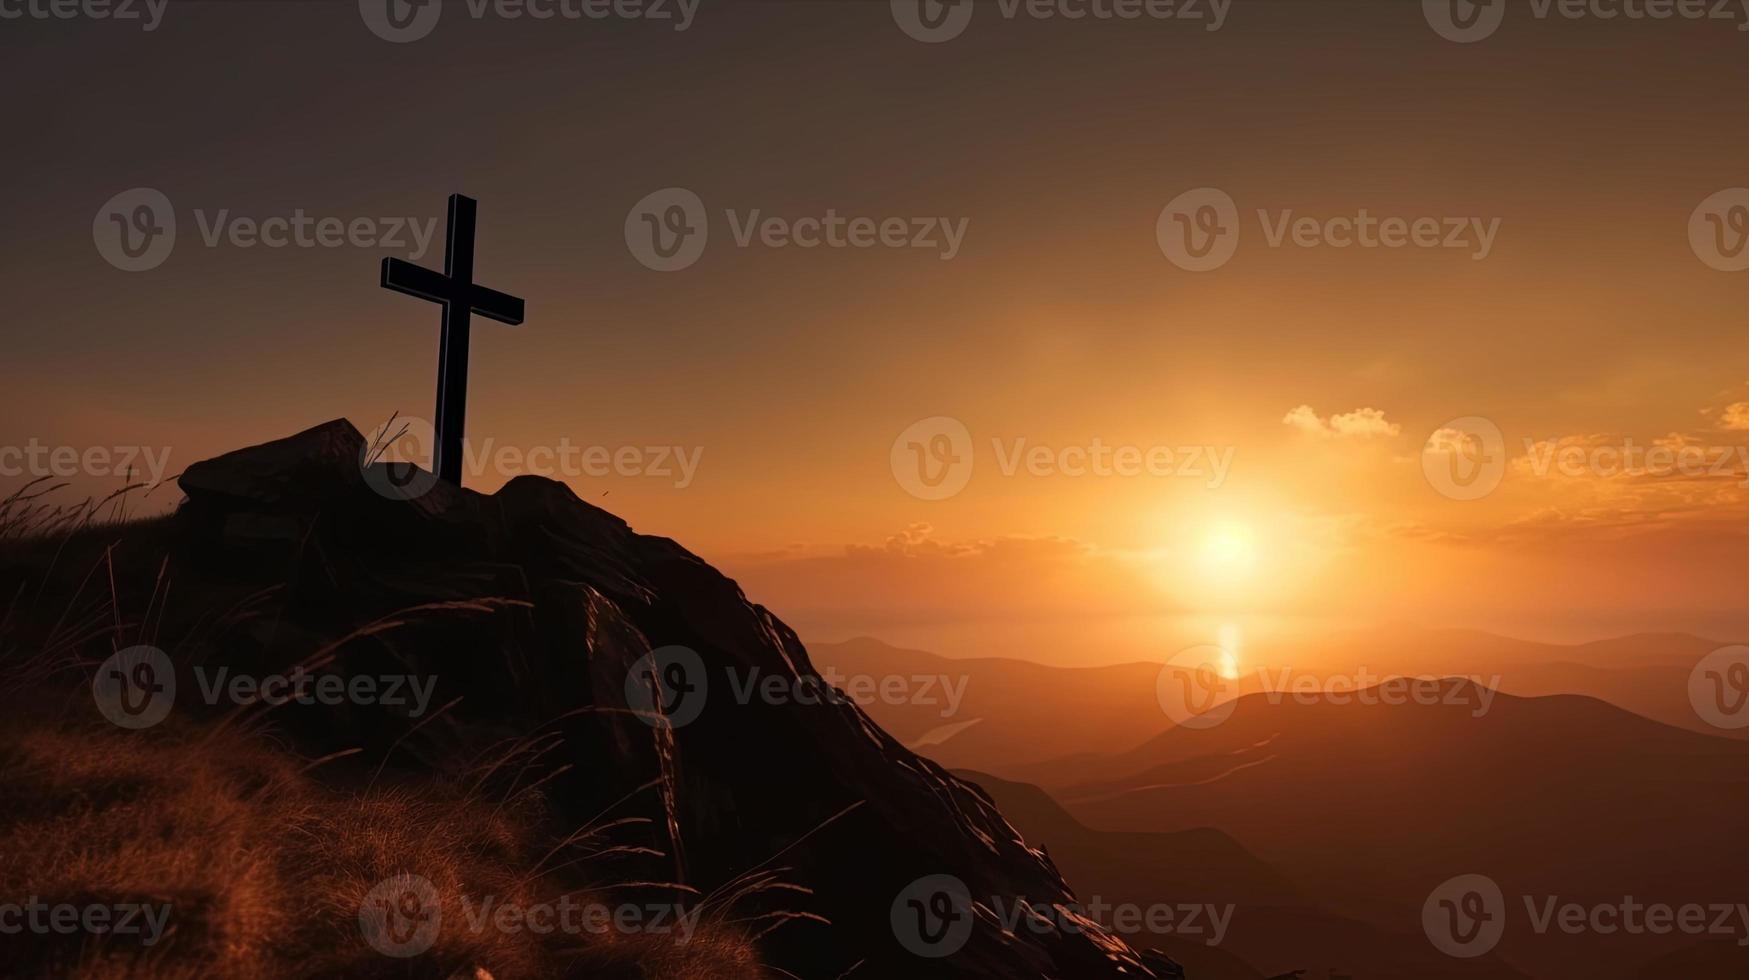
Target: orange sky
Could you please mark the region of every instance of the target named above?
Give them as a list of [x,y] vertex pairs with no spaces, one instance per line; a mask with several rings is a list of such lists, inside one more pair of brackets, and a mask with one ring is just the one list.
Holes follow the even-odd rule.
[[[1736,447],[1749,446],[1749,346],[1740,319],[1749,279],[1704,264],[1687,238],[1691,215],[1714,192],[1749,184],[1749,135],[1739,126],[1744,35],[1716,24],[1514,23],[1481,45],[1450,44],[1402,4],[1238,4],[1219,33],[1166,24],[977,22],[949,45],[921,45],[896,29],[884,4],[752,4],[675,32],[644,25],[450,24],[416,45],[385,45],[336,5],[187,5],[146,39],[58,23],[7,32],[8,70],[62,70],[92,79],[18,122],[43,136],[16,151],[18,201],[0,269],[12,306],[0,446],[166,446],[172,466],[343,415],[367,430],[395,411],[430,416],[436,311],[376,288],[376,262],[408,250],[205,247],[198,226],[214,214],[438,217],[451,190],[481,199],[480,279],[529,299],[527,325],[476,327],[470,431],[496,448],[675,446],[698,459],[694,478],[572,476],[577,492],[720,563],[808,637],[868,632],[953,652],[1017,652],[1071,663],[1162,657],[1231,621],[1284,629],[1392,621],[1574,639],[1655,627],[1742,636],[1744,465]],[[964,219],[965,243],[949,262],[927,249],[738,248],[729,215],[819,216],[838,214]],[[1271,246],[1272,219],[1376,215],[1499,222],[1489,251]],[[1209,447],[1230,463],[1223,478],[1002,473],[1016,440],[1029,447]],[[93,249],[92,216],[113,194],[153,186],[175,201],[181,236],[169,262],[145,274],[116,272]],[[680,273],[650,272],[626,248],[627,211],[653,190],[696,191],[713,224],[703,259]],[[1492,419],[1512,460],[1498,490],[1473,502],[1442,497],[1423,475],[1423,446],[1449,420]],[[1177,195],[1216,186],[1237,203],[1241,243],[1223,268],[1189,273],[1161,254],[1155,223]],[[976,458],[969,484],[950,500],[919,500],[894,477],[893,443],[912,423],[940,415],[963,423]],[[1535,470],[1536,444],[1616,447],[1674,439],[1710,455],[1706,473]],[[212,78],[298,77],[275,105],[255,105]],[[268,53],[222,43],[234,31],[269,32],[284,43]],[[148,69],[164,57],[192,66],[172,80]],[[472,136],[448,138],[445,97]],[[489,467],[470,482],[489,491],[509,475]]]

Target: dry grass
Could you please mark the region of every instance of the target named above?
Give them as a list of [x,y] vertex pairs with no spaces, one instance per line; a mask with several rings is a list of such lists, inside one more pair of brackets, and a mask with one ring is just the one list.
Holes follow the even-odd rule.
[[[525,928],[499,929],[480,917],[483,898],[525,908],[550,903],[672,903],[679,892],[671,886],[574,888],[534,869],[553,848],[544,806],[535,793],[500,806],[439,787],[378,789],[347,796],[319,785],[297,759],[267,744],[222,745],[166,725],[147,733],[35,723],[16,715],[0,732],[0,815],[0,893],[6,900],[78,905],[167,904],[170,910],[166,935],[149,945],[142,937],[31,934],[0,937],[10,975],[72,977],[226,977],[244,980],[313,975],[358,977],[573,976],[731,980],[764,975],[750,939],[710,914],[685,943],[675,934],[581,929],[540,934]],[[430,880],[442,912],[436,944],[411,959],[391,958],[368,945],[360,925],[360,909],[380,882],[408,873]]]
[[[125,522],[127,493],[65,509],[45,504],[51,486],[33,485],[0,501],[0,547],[11,567],[34,570],[0,601],[0,972],[10,977],[139,978],[421,977],[496,980],[531,977],[594,977],[633,980],[746,980],[773,975],[757,958],[757,935],[770,927],[769,916],[737,917],[742,899],[787,885],[765,878],[725,899],[669,883],[622,880],[631,862],[660,865],[662,855],[620,843],[618,832],[645,821],[605,815],[581,829],[557,825],[541,785],[554,774],[539,758],[556,747],[550,730],[486,747],[449,777],[433,772],[395,783],[370,763],[345,780],[278,743],[261,717],[175,718],[143,732],[106,725],[90,709],[91,668],[111,651],[147,641],[174,652],[231,614],[217,609],[168,636],[159,635],[171,586],[163,559],[139,560],[139,543],[153,554],[167,522]],[[688,905],[698,916],[688,936],[587,926],[574,931],[497,927],[479,911],[487,896],[501,906]],[[370,945],[360,918],[379,883],[407,874],[430,881],[442,919],[433,945],[407,958],[388,956]],[[3,928],[11,922],[5,906],[33,903],[84,908],[140,904],[170,910],[162,936]],[[397,629],[409,618],[450,612],[422,607],[362,628],[362,636]],[[134,567],[118,572],[114,545],[125,536],[136,545]],[[334,652],[343,642],[310,651],[309,662],[337,670]],[[118,597],[117,580],[136,585],[134,609]],[[482,600],[463,611],[490,615],[496,600]]]
[[91,497],[77,503],[59,504],[53,498],[68,484],[51,482],[51,478],[39,476],[0,499],[0,543],[14,547],[32,542],[60,540],[77,533],[125,524],[131,519],[131,508],[138,505],[151,506],[147,501],[162,501],[164,486],[141,483],[126,484],[102,497]]

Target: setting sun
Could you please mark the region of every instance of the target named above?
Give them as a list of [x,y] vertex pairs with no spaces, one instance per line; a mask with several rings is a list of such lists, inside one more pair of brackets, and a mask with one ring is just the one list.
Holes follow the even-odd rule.
[[1230,522],[1215,525],[1208,529],[1204,535],[1199,555],[1201,570],[1206,574],[1229,582],[1248,577],[1255,565],[1256,553],[1254,535],[1248,525]]

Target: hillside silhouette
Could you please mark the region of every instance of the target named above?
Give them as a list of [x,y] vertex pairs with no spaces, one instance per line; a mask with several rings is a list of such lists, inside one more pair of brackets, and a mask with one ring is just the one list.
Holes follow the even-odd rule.
[[989,792],[1030,843],[1045,847],[1065,874],[1077,883],[1079,894],[1146,906],[1187,902],[1231,906],[1230,918],[1218,944],[1211,946],[1208,935],[1151,935],[1148,940],[1184,963],[1192,976],[1209,980],[1274,977],[1309,968],[1313,977],[1332,967],[1356,977],[1485,978],[1523,978],[1496,957],[1470,961],[1448,958],[1431,947],[1417,927],[1391,929],[1331,912],[1319,906],[1320,882],[1302,889],[1218,829],[1202,828],[1169,832],[1099,831],[1085,826],[1040,788],[979,773],[960,773]]
[[[1742,844],[1740,816],[1749,809],[1749,745],[1655,723],[1586,696],[1519,698],[1446,682],[1447,704],[1366,704],[1245,696],[1225,722],[1209,729],[1173,728],[1135,749],[1106,756],[1093,766],[1084,757],[1033,767],[1030,772],[1081,820],[1106,830],[1167,832],[1217,826],[1297,883],[1318,882],[1320,899],[1342,915],[1413,929],[1425,898],[1444,881],[1461,874],[1487,874],[1510,896],[1557,896],[1577,902],[1619,901],[1625,893],[1643,902],[1736,904],[1749,849]],[[1694,942],[1682,936],[1536,933],[1524,926],[1508,930],[1498,949],[1502,957],[1533,977],[1607,977]]]
[[[554,481],[521,477],[488,497],[376,461],[353,426],[337,422],[192,466],[179,479],[187,498],[172,517],[40,536],[25,521],[0,553],[0,587],[16,599],[4,621],[7,794],[7,890],[84,903],[157,896],[174,910],[171,930],[151,949],[36,934],[6,937],[8,972],[26,976],[293,976],[311,971],[358,977],[536,976],[705,978],[858,976],[1146,978],[1178,976],[1175,964],[1093,927],[1005,930],[983,907],[1001,899],[1064,905],[1071,891],[1047,857],[1025,845],[984,793],[903,747],[852,703],[734,696],[737,683],[756,675],[791,691],[820,686],[796,634],[703,561],[670,540],[640,535]],[[686,909],[701,921],[701,945],[684,950],[646,929],[541,938],[524,929],[467,930],[468,903],[489,896],[526,903],[606,894],[614,901]],[[429,713],[353,694],[330,702],[230,700],[208,693],[207,672],[262,676],[312,672],[342,679],[401,678],[430,686]],[[927,927],[958,936],[949,957],[918,956],[896,911],[916,883],[943,875],[961,884],[975,907],[954,906]],[[429,922],[438,939],[426,949],[406,946]],[[675,662],[697,673],[674,683]],[[367,946],[389,937],[396,955]]]

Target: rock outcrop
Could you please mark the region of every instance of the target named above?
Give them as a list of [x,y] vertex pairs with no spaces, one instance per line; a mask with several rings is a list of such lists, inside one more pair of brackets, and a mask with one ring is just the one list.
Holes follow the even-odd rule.
[[[310,758],[361,747],[355,761],[382,779],[417,779],[500,740],[537,739],[523,782],[539,781],[565,822],[648,818],[622,828],[648,872],[718,895],[767,873],[798,889],[753,890],[770,930],[759,943],[769,964],[807,978],[1154,978],[1180,975],[1167,959],[1142,952],[1067,911],[1074,897],[1046,855],[1025,845],[984,793],[903,747],[817,677],[796,634],[704,561],[665,538],[644,536],[554,481],[519,477],[491,496],[459,489],[398,465],[364,464],[365,440],[346,422],[332,422],[292,437],[191,466],[179,481],[187,497],[171,525],[177,560],[214,592],[213,621],[198,641],[229,661],[282,670],[320,652],[336,673],[397,670],[435,679],[432,714],[416,721],[379,706],[282,713],[275,720]],[[1035,910],[1011,925],[1017,901]]]

